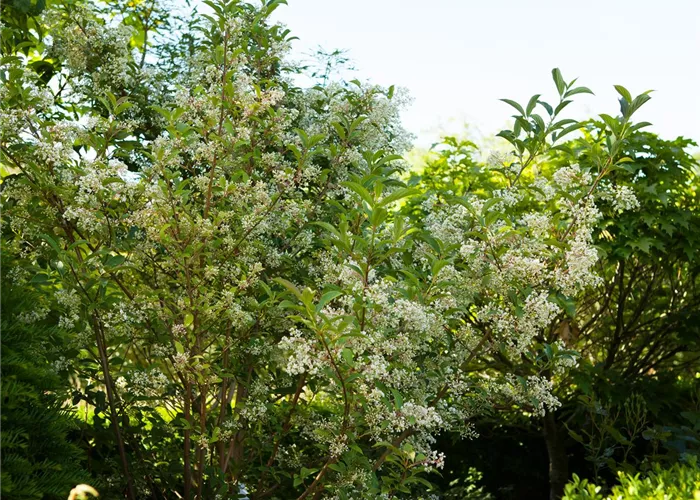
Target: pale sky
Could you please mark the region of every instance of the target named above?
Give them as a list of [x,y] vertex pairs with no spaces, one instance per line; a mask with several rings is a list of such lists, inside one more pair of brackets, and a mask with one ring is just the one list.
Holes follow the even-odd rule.
[[415,101],[403,114],[404,125],[417,136],[416,145],[427,146],[437,138],[441,130],[459,134],[469,124],[471,138],[492,136],[508,123],[512,108],[497,99],[505,97],[524,102],[537,92],[554,100],[555,90],[550,71],[559,66],[566,81],[578,77],[578,84],[590,87],[596,95],[578,95],[565,117],[584,119],[600,112],[616,115],[619,109],[613,84],[622,84],[635,94],[654,88],[653,98],[635,116],[636,121],[652,121],[651,130],[668,139],[681,135],[700,141],[700,0],[591,0],[574,2],[562,0],[432,0],[289,0],[289,6],[281,6],[273,17],[286,24],[299,39],[293,43],[293,58],[298,59],[320,46],[327,50],[346,49],[357,70],[348,76],[381,84],[407,88]]

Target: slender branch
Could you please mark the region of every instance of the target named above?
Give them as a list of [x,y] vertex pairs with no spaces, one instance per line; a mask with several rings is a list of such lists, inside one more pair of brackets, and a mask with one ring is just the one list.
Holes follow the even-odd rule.
[[127,483],[127,497],[130,500],[136,500],[136,497],[132,478],[130,472],[123,439],[120,428],[116,408],[114,389],[113,383],[109,369],[109,363],[107,355],[106,341],[100,320],[95,312],[93,316],[93,326],[95,333],[104,379],[110,411],[110,417],[117,442],[120,458]]
[[[224,35],[222,72],[221,87],[222,85],[220,100],[221,100],[220,107],[217,137],[220,141],[223,129],[225,102],[226,77],[227,71],[228,42],[229,34],[227,28]],[[207,218],[210,210],[214,178],[218,157],[218,153],[215,153],[212,163],[210,171],[204,213],[204,218]]]

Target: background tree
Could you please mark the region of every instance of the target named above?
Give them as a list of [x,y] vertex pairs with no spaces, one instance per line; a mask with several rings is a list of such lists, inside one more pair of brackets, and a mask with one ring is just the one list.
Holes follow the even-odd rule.
[[[484,450],[460,466],[458,460],[446,464],[466,474],[469,466],[478,465],[489,480],[489,470],[511,470],[512,477],[521,477],[516,494],[501,490],[503,496],[523,494],[540,472],[527,467],[545,467],[543,462],[532,459],[545,450],[532,441],[542,431],[546,436],[553,498],[561,494],[568,475],[570,456],[577,471],[594,475],[606,468],[612,472],[663,458],[659,439],[665,439],[669,459],[676,460],[681,453],[692,450],[696,417],[692,395],[698,358],[697,299],[698,198],[697,163],[687,152],[693,142],[683,138],[667,142],[650,133],[635,132],[626,139],[618,155],[623,161],[601,184],[599,205],[603,216],[594,236],[602,258],[597,265],[600,282],[583,295],[566,300],[566,314],[559,316],[538,336],[543,349],[538,357],[514,361],[497,356],[481,367],[538,374],[557,351],[570,349],[581,353],[577,368],[560,375],[552,373],[555,391],[564,405],[558,412],[547,412],[540,428],[508,411],[477,426],[485,435]],[[473,144],[448,137],[427,160],[420,176],[411,181],[429,192],[478,191],[482,186],[505,181],[493,175],[493,165],[507,164],[509,158],[494,153],[484,165],[474,158],[477,152]],[[586,168],[586,153],[600,146],[605,123],[591,121],[583,138],[567,143],[564,148],[578,151],[582,168]],[[498,463],[492,445],[499,438],[502,446],[509,447],[507,464]],[[544,173],[561,165],[555,155],[537,166]],[[624,420],[639,416],[640,426],[634,430]],[[521,467],[511,467],[519,450],[523,450]],[[636,206],[620,215],[619,208],[631,201]],[[588,467],[580,462],[585,456],[592,461]],[[640,397],[630,404],[630,395],[637,393]],[[501,473],[493,481],[503,484]],[[600,412],[613,414],[602,420]]]

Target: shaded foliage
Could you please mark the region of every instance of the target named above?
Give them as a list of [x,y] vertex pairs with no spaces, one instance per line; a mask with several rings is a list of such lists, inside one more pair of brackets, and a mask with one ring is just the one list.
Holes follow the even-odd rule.
[[[48,317],[39,322],[27,323],[22,320],[36,313],[38,306],[37,296],[12,287],[3,279],[2,296],[2,363],[1,367],[2,427],[0,438],[2,442],[2,497],[9,499],[65,499],[66,494],[75,484],[92,481],[87,469],[86,443],[81,431],[82,426],[73,410],[65,405],[72,394],[66,371],[57,371],[52,363],[60,363],[72,353],[67,349],[66,332],[55,326],[56,318]],[[8,262],[4,259],[3,268],[8,269]]]

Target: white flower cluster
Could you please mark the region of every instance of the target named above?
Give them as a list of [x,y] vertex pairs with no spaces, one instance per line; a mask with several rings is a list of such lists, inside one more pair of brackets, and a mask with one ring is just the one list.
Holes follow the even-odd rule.
[[401,431],[411,426],[415,426],[426,431],[434,431],[442,427],[443,421],[437,410],[433,407],[429,407],[417,404],[411,401],[407,401],[402,406],[398,414],[399,419],[393,423],[397,431]]
[[144,370],[132,371],[128,377],[129,385],[129,390],[138,396],[157,397],[163,396],[165,390],[170,382],[167,376],[159,368],[153,368],[149,370]]
[[556,285],[567,295],[574,295],[577,291],[589,286],[592,286],[599,282],[599,278],[593,270],[598,258],[597,250],[592,245],[592,232],[596,222],[600,219],[600,213],[592,199],[588,199],[567,207],[562,211],[571,217],[573,230],[565,256],[565,263],[554,272]]
[[445,457],[444,453],[433,450],[424,462],[426,466],[427,471],[439,470],[444,468]]
[[558,354],[554,357],[553,364],[553,373],[556,375],[563,375],[570,370],[578,365],[578,361],[576,357],[568,354],[559,354],[559,351],[564,351],[568,348],[561,339],[558,339],[555,344],[555,352]]
[[552,220],[546,213],[530,212],[521,216],[520,223],[525,226],[530,230],[532,236],[539,239],[548,237],[551,233],[552,227]]
[[560,168],[554,172],[553,177],[554,182],[563,190],[566,191],[573,187],[577,187],[582,185],[587,186],[591,184],[592,180],[590,173],[581,170],[580,166],[577,164],[572,164],[572,165]]
[[131,58],[129,42],[133,32],[132,28],[124,24],[112,25],[106,24],[86,9],[76,9],[74,14],[75,23],[63,32],[57,33],[54,39],[52,49],[60,59],[65,60],[67,65],[75,75],[84,75],[84,80],[78,85],[101,93],[107,91],[115,91],[127,85],[130,81],[129,62]]
[[304,373],[308,373],[312,375],[318,372],[320,367],[319,362],[319,353],[314,342],[310,341],[299,329],[292,328],[287,336],[283,337],[278,344],[280,350],[287,360],[285,368],[285,371],[291,375],[298,375]]
[[30,311],[24,311],[18,314],[17,318],[19,322],[26,324],[32,324],[40,321],[46,318],[51,310],[45,306],[39,306],[34,308]]
[[531,409],[534,414],[543,417],[547,409],[552,410],[557,408],[562,405],[559,400],[552,394],[552,382],[543,377],[533,375],[526,378],[519,378],[512,374],[506,374],[505,379],[505,383],[493,383],[488,387],[493,395],[504,397],[513,403],[518,404]]
[[23,106],[11,106],[10,87],[4,84],[0,87],[0,136],[6,141],[19,135],[28,128],[29,124],[37,123],[39,114],[49,111],[54,102],[54,98],[49,88],[41,83],[36,72],[26,67],[18,67],[10,63],[3,67],[16,73],[15,82],[24,92]]
[[491,151],[487,157],[485,163],[488,168],[497,169],[501,169],[511,165],[513,158],[512,152],[495,151]]
[[122,201],[126,199],[127,193],[131,188],[124,181],[127,170],[126,165],[117,160],[110,160],[106,165],[100,162],[83,162],[79,171],[74,175],[66,174],[66,181],[74,183],[77,188],[77,192],[71,203],[65,208],[64,217],[68,220],[75,221],[80,229],[89,232],[101,230],[105,224],[104,214],[100,213],[103,203],[113,201]]
[[613,208],[616,212],[621,213],[627,211],[639,209],[640,205],[632,187],[625,185],[616,185],[613,187],[606,186],[599,190],[599,198],[603,200],[611,202]]
[[59,327],[69,330],[73,329],[80,321],[81,299],[75,290],[59,289],[55,291],[54,296],[57,302],[64,310],[64,312],[59,319]]

